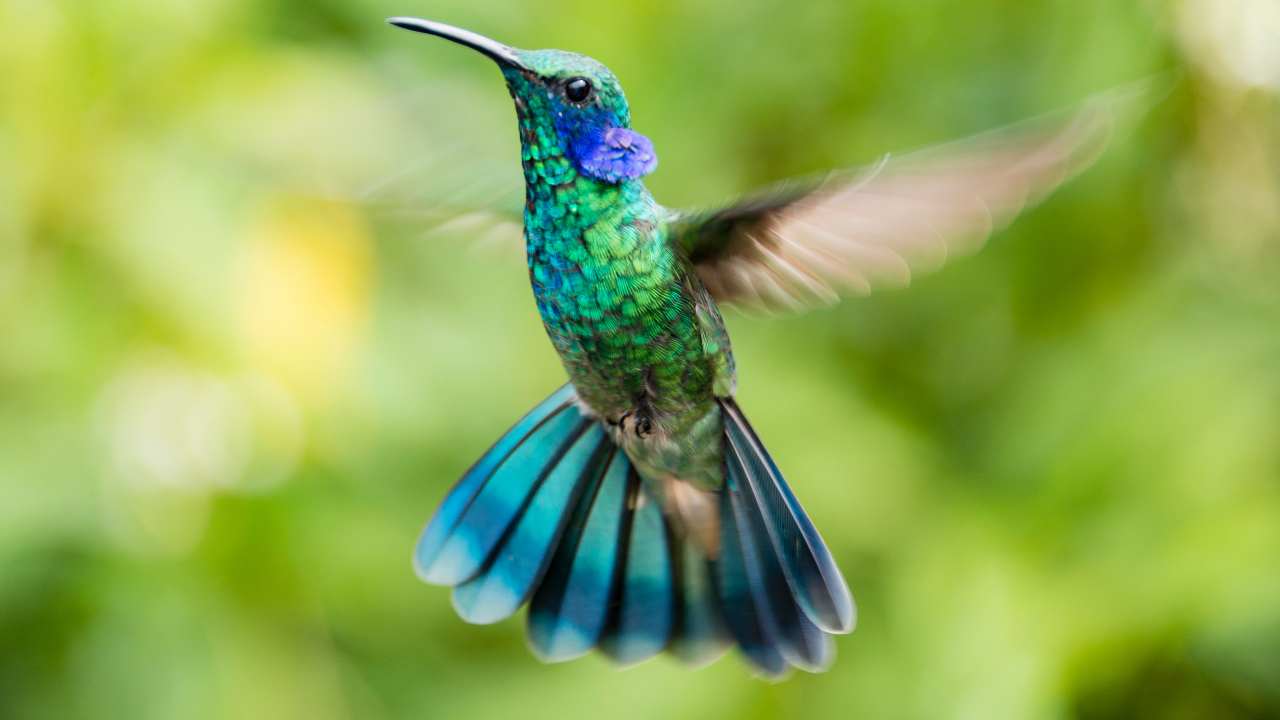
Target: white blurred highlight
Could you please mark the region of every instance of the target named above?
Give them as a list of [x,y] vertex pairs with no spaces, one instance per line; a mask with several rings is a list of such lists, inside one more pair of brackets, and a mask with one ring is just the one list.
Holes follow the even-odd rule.
[[1191,58],[1222,83],[1239,88],[1265,88],[1274,91],[1280,90],[1280,0],[1184,0],[1179,8],[1178,27]]
[[280,485],[295,468],[305,443],[301,415],[291,397],[263,377],[226,377],[191,367],[178,358],[160,354],[139,359],[121,371],[100,396],[96,416],[97,433],[102,441],[105,459],[106,507],[114,530],[129,544],[148,551],[185,552],[200,539],[207,521],[210,498],[220,492],[262,492]]
[[102,421],[114,473],[127,484],[140,487],[195,488],[229,487],[235,485],[246,467],[249,443],[248,410],[226,381],[170,363],[149,364],[127,370],[111,384],[103,399]]

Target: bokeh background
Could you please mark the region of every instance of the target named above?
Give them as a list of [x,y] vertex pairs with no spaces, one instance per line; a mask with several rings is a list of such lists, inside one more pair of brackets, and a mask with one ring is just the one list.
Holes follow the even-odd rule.
[[[1280,718],[1280,5],[1273,0],[924,0],[473,3],[459,0],[3,0],[0,4],[0,717],[9,718],[973,718]],[[1099,165],[994,239],[985,251],[901,289],[798,318],[728,317],[741,369],[741,400],[834,550],[860,603],[860,623],[830,673],[765,684],[733,656],[693,673],[664,657],[621,672],[597,657],[544,667],[525,651],[521,621],[471,628],[454,617],[446,591],[418,583],[408,561],[417,532],[451,483],[501,431],[564,378],[535,314],[519,248],[485,223],[439,221],[450,210],[519,196],[514,117],[497,72],[478,55],[382,24],[388,14],[416,14],[469,27],[517,46],[574,48],[608,62],[629,89],[636,127],[653,138],[663,161],[650,186],[671,206],[706,204],[787,176],[858,163],[1072,105],[1092,93],[1158,73],[1180,78],[1166,99],[1116,141]]]

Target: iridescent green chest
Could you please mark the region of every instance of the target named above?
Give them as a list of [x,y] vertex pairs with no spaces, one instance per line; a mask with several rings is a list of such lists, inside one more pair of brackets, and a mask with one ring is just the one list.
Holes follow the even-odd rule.
[[643,406],[665,420],[688,414],[692,406],[711,402],[716,362],[707,356],[702,335],[706,312],[700,314],[693,299],[701,288],[686,261],[667,243],[667,212],[654,201],[639,179],[610,183],[581,173],[567,154],[565,137],[557,128],[558,113],[551,96],[524,87],[517,75],[509,80],[520,89],[516,92],[526,190],[525,229],[530,277],[543,323],[583,401],[608,420]]
[[665,231],[656,207],[644,197],[626,198],[626,188],[604,193],[611,197],[561,198],[573,206],[562,214],[560,208],[537,202],[526,212],[526,234],[530,275],[537,304],[548,334],[584,400],[601,414],[614,417],[634,408],[642,397],[658,405],[684,404],[693,397],[709,397],[710,376],[687,284],[684,263],[666,244]]

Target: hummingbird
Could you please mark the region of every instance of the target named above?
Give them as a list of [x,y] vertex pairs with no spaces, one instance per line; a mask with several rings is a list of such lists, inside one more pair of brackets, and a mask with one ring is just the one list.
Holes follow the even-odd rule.
[[818,178],[787,182],[716,209],[685,211],[659,205],[642,181],[659,164],[653,142],[632,128],[629,106],[616,75],[594,59],[562,50],[520,50],[458,27],[418,18],[394,17],[388,23],[469,47],[497,63],[515,106],[525,187],[523,220],[529,279],[543,324],[569,379],[509,429],[458,481],[429,522],[414,549],[415,570],[425,582],[451,587],[454,607],[466,622],[485,624],[507,619],[525,606],[529,645],[539,659],[558,663],[597,650],[624,666],[667,652],[694,666],[710,663],[735,646],[755,673],[777,679],[794,668],[819,673],[834,661],[833,636],[853,631],[856,604],[832,554],[735,400],[736,366],[720,305],[789,310],[831,304],[843,294],[865,294],[877,287],[900,284],[979,244],[1025,207],[1089,165],[1100,153],[1112,122],[1109,101],[1091,102],[1066,117],[1009,129]]

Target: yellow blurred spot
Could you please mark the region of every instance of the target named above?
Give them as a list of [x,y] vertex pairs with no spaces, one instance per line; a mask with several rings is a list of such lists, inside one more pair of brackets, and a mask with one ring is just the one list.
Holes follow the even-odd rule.
[[343,381],[364,328],[369,299],[371,260],[369,235],[361,217],[348,205],[320,199],[292,198],[271,204],[252,232],[248,245],[245,281],[239,308],[249,362],[295,394],[305,405],[326,404]]

